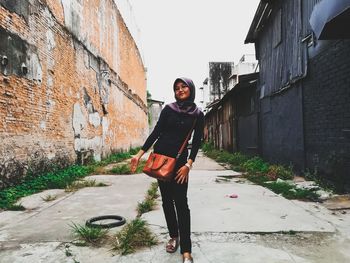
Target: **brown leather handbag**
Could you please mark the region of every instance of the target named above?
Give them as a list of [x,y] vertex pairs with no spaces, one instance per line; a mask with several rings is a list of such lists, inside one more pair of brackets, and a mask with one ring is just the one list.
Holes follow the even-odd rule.
[[196,120],[195,120],[191,129],[188,134],[179,151],[176,157],[176,158],[152,152],[149,157],[143,169],[143,172],[151,177],[164,181],[171,181],[176,163],[177,160],[180,156],[184,149],[186,144],[188,141],[196,122]]

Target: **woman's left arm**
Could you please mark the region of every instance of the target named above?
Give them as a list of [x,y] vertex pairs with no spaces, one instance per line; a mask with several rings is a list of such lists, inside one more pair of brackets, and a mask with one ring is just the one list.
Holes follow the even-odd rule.
[[179,183],[181,184],[186,182],[187,184],[188,180],[188,175],[189,171],[192,166],[193,162],[194,162],[199,149],[201,145],[203,135],[204,125],[204,116],[202,112],[201,114],[198,118],[195,126],[193,138],[192,142],[192,146],[190,155],[186,164],[179,169],[176,174],[175,180]]
[[194,133],[192,143],[191,151],[189,157],[188,162],[191,166],[193,162],[194,162],[197,155],[199,149],[201,145],[204,131],[204,114],[202,113],[198,116],[197,121],[195,126]]

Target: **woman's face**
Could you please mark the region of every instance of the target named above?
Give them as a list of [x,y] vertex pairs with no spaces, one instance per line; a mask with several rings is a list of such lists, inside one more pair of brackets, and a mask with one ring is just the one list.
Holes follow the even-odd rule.
[[175,97],[179,100],[183,101],[188,99],[190,96],[190,89],[184,82],[180,81],[175,84],[174,92],[175,90]]

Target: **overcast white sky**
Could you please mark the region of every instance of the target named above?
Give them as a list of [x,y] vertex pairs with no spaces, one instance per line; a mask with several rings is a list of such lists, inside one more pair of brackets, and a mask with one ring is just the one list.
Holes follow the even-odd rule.
[[197,101],[199,101],[199,94],[198,89],[208,75],[208,61],[232,61],[236,64],[243,54],[254,54],[254,45],[244,45],[244,41],[256,10],[258,6],[259,0],[129,0],[138,26],[141,32],[142,50],[148,72],[147,88],[152,95],[152,99],[162,100],[168,103],[174,101],[172,86],[174,80],[181,76],[192,78],[197,88]]

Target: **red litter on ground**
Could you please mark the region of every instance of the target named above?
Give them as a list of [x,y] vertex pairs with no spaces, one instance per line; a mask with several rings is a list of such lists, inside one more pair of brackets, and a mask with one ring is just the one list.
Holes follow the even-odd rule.
[[230,194],[225,196],[228,196],[226,197],[233,198],[238,198],[238,195],[236,194]]

